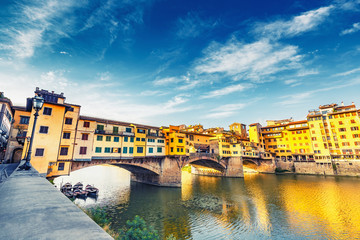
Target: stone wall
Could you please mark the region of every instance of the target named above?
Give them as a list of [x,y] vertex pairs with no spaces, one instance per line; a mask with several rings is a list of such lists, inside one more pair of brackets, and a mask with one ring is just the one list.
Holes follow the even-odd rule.
[[286,161],[288,162],[280,161],[276,161],[275,163],[276,167],[282,169],[282,170],[286,170],[290,172],[294,172],[294,162],[292,161]]
[[295,170],[296,173],[303,174],[330,175],[343,176],[359,176],[360,178],[360,161],[334,161],[333,164],[331,162],[327,163],[311,162],[294,162]]
[[226,170],[225,171],[225,176],[228,177],[244,177],[243,168],[243,162],[241,157],[233,157],[229,158]]

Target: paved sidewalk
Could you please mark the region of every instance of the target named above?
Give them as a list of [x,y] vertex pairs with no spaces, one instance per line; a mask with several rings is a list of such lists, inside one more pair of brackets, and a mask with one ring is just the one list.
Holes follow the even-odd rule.
[[0,184],[0,239],[5,239],[9,240],[14,239],[113,239],[108,234],[72,202],[68,199],[47,180],[41,177],[36,170],[23,171],[16,169],[10,177]]
[[[20,164],[18,163],[12,163],[10,164],[0,164],[0,183],[6,180],[6,176],[10,176],[17,167]],[[6,170],[6,174],[5,172]]]

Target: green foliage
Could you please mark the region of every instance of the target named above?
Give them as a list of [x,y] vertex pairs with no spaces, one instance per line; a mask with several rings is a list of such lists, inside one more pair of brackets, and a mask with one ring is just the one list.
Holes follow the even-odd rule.
[[96,208],[92,208],[84,211],[98,224],[98,225],[104,228],[105,226],[109,225],[110,221],[110,220],[107,215],[106,211],[107,210],[99,207]]
[[54,179],[48,179],[49,182],[54,185]]
[[158,234],[156,230],[151,226],[147,226],[147,225],[144,219],[137,215],[136,215],[133,221],[128,220],[126,224],[127,229],[125,231],[121,231],[118,238],[120,240],[143,240],[141,239],[155,240],[160,239]]

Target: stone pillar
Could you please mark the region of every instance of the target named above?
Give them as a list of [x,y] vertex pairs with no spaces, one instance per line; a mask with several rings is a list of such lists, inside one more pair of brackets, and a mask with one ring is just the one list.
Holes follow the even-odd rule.
[[229,157],[227,167],[225,171],[225,176],[228,177],[244,177],[243,170],[243,161],[241,157]]
[[158,185],[160,186],[171,187],[181,187],[181,168],[179,165],[179,161],[174,157],[165,157],[161,162],[161,173],[160,173]]

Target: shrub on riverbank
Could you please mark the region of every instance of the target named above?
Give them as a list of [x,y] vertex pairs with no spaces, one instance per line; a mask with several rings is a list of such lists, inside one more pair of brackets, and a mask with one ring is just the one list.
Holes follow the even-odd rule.
[[[151,226],[147,226],[147,224],[144,219],[137,215],[135,217],[132,221],[128,220],[125,227],[119,230],[115,230],[110,227],[110,223],[111,219],[108,215],[105,208],[96,207],[98,208],[91,208],[83,211],[91,218],[109,234],[116,240],[140,240],[144,239],[153,240],[159,240],[160,238],[157,231]],[[177,240],[172,234],[165,239],[170,240]]]

